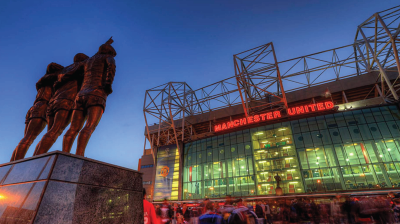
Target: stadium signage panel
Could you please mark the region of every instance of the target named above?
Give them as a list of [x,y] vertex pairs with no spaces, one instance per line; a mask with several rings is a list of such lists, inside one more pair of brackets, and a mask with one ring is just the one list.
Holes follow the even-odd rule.
[[[282,117],[281,111],[277,110],[276,111],[266,112],[268,113],[259,114],[238,119],[237,119],[219,124],[214,125],[214,131],[217,132],[243,126],[270,120],[274,120],[278,119]],[[292,116],[311,113],[320,111],[324,111],[329,110],[334,108],[334,105],[332,101],[328,101],[320,103],[310,104],[299,106],[291,107],[286,110],[287,116]]]

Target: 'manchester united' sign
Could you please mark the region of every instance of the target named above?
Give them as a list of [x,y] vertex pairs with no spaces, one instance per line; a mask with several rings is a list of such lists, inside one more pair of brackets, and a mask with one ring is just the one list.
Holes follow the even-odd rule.
[[[225,130],[251,124],[269,120],[274,120],[282,117],[281,111],[273,111],[265,113],[249,116],[244,118],[238,119],[220,124],[214,125],[214,131],[216,132]],[[323,111],[333,109],[334,105],[332,101],[325,101],[327,102],[299,106],[293,107],[287,109],[287,115],[291,116],[310,113],[318,111]]]

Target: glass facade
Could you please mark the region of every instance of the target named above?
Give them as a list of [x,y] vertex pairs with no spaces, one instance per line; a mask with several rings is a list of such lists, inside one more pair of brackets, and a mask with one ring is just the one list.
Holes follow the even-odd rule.
[[343,190],[351,190],[374,189],[393,187],[400,187],[399,171],[399,139],[400,135],[399,128],[399,110],[394,106],[381,107],[351,111],[293,121],[291,122],[293,134],[297,151],[301,165],[301,171],[306,192],[319,192]]
[[396,106],[382,106],[313,117],[238,131],[189,143],[184,146],[184,158],[182,199],[221,198],[227,195],[238,196],[265,195],[275,195],[276,182],[274,176],[279,175],[281,180],[280,186],[285,194],[308,193],[400,187],[400,129],[400,114]]
[[255,183],[255,177],[253,161],[253,154],[251,144],[251,137],[250,130],[244,130],[235,132],[206,139],[190,143],[185,145],[184,165],[183,174],[183,199],[198,199],[207,197],[212,198],[218,198],[223,197],[228,194],[235,196],[247,196],[256,194]]

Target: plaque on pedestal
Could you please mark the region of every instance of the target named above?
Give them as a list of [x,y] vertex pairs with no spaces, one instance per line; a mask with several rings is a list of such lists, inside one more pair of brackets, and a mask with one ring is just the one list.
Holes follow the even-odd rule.
[[50,153],[0,165],[0,223],[32,223],[36,224],[61,223],[143,223],[142,175],[137,171],[58,151]]

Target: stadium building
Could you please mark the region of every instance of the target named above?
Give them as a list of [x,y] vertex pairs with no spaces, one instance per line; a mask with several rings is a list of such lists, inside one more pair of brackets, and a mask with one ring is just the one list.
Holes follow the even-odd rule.
[[[223,198],[227,195],[238,197],[285,197],[345,194],[368,194],[383,193],[400,189],[400,121],[399,100],[400,88],[399,71],[400,65],[398,51],[400,24],[400,6],[374,14],[358,26],[354,43],[341,47],[278,62],[272,42],[235,55],[234,60],[235,75],[198,89],[192,89],[186,82],[171,82],[147,90],[144,105],[144,115],[146,121],[145,140],[150,147],[146,151],[147,163],[151,165],[151,179],[145,182],[151,184],[152,200],[159,201],[165,198],[172,200],[190,200],[206,198]],[[281,190],[277,190],[279,180]]]

